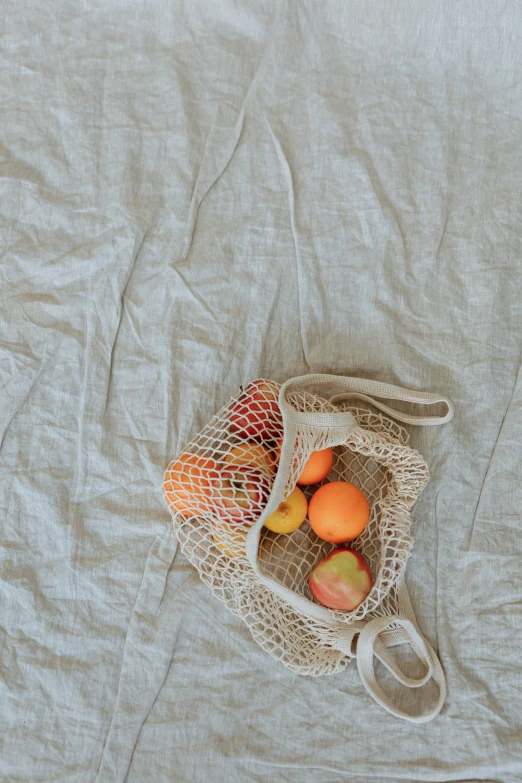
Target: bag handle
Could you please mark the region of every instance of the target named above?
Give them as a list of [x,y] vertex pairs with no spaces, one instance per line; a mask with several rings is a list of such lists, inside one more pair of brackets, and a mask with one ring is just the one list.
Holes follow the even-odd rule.
[[[445,676],[437,656],[430,644],[422,635],[413,621],[402,615],[380,616],[368,622],[359,635],[356,650],[358,670],[364,686],[369,693],[382,707],[395,716],[413,723],[425,723],[431,721],[441,710],[446,697],[446,683]],[[374,670],[374,654],[378,657],[399,682],[410,688],[422,687],[432,677],[439,689],[439,697],[434,707],[428,712],[421,715],[411,715],[398,708],[384,692],[377,682]],[[426,673],[419,679],[409,678],[404,674],[379,638],[379,634],[387,629],[392,623],[402,629],[415,652],[426,668]]]
[[[358,670],[365,688],[382,707],[395,716],[413,723],[421,724],[432,720],[441,710],[446,697],[446,680],[442,667],[434,650],[419,630],[403,578],[398,586],[399,614],[374,618],[364,625],[357,623],[350,628],[340,630],[336,647],[347,655],[352,656],[352,643],[358,633],[356,652]],[[357,423],[348,411],[321,413],[296,411],[287,399],[288,392],[303,390],[311,386],[338,387],[341,391],[328,400],[334,407],[342,401],[352,399],[364,400],[393,418],[406,424],[434,426],[448,422],[453,418],[454,408],[450,400],[442,395],[411,390],[388,384],[366,379],[322,374],[312,374],[293,378],[283,384],[280,391],[279,402],[285,424],[285,435],[288,430],[293,435],[298,424],[319,427],[352,427]],[[396,679],[406,687],[419,689],[432,678],[439,688],[438,700],[432,710],[420,715],[411,715],[398,708],[384,692],[376,680],[374,668],[374,655],[378,658]],[[426,669],[422,677],[416,679],[406,676],[387,649],[387,646],[408,641]],[[374,398],[408,402],[429,406],[444,404],[447,408],[445,415],[410,415],[401,412]],[[289,442],[286,455],[284,443],[281,458],[289,457],[292,446]],[[323,607],[314,607],[317,611]]]
[[[286,398],[288,392],[297,391],[312,386],[321,386],[336,387],[344,391],[331,397],[329,401],[334,405],[348,399],[361,399],[370,403],[394,419],[408,424],[433,426],[447,423],[453,418],[454,408],[450,400],[442,395],[411,390],[389,384],[367,379],[323,374],[311,374],[292,378],[282,385],[279,398],[279,403],[284,415],[290,416],[300,423],[328,427],[353,425],[349,412],[315,413],[301,413],[296,411]],[[418,416],[405,414],[385,404],[374,399],[375,397],[390,400],[397,400],[431,406],[444,403],[448,412],[442,416]]]

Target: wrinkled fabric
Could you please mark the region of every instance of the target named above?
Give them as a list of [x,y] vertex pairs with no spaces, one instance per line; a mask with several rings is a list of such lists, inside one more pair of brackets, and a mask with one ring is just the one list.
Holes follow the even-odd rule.
[[[522,285],[522,31],[520,7],[512,0],[422,3],[417,0],[245,2],[54,2],[5,0],[0,29],[0,443],[1,564],[0,569],[0,658],[3,682],[0,741],[0,780],[10,781],[237,783],[368,783],[434,781],[516,783],[522,776],[521,630],[522,387],[521,383]],[[445,707],[435,722],[417,727],[394,719],[368,698],[353,664],[342,674],[316,680],[292,674],[257,647],[246,627],[210,594],[178,550],[160,490],[165,465],[241,385],[260,375],[280,381],[308,371],[355,375],[448,395],[457,407],[454,422],[441,428],[411,428],[411,439],[430,465],[432,480],[413,510],[415,544],[406,575],[419,625],[439,654],[449,685]],[[403,709],[418,710],[431,693],[397,692],[377,665],[378,676]]]

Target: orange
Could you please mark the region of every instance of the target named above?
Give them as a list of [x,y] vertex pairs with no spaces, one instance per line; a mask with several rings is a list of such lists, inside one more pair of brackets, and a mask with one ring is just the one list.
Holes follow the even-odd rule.
[[264,524],[269,530],[276,533],[289,534],[295,532],[305,520],[308,506],[307,499],[302,491],[297,486],[285,501],[279,504],[278,508],[268,517]]
[[274,461],[271,451],[260,443],[250,442],[244,442],[234,447],[224,458],[224,462],[239,465],[251,465],[263,468],[264,467],[273,470],[274,466]]
[[169,506],[186,516],[197,516],[208,510],[212,486],[212,479],[217,476],[217,465],[213,459],[199,455],[183,453],[167,467],[163,488],[165,500]]
[[308,514],[311,527],[318,536],[324,540],[333,543],[342,543],[351,541],[361,534],[368,523],[370,510],[365,496],[362,491],[349,482],[330,482],[319,488],[314,494],[310,502]]
[[312,452],[303,469],[297,481],[301,485],[308,485],[318,483],[324,479],[328,474],[332,466],[333,460],[333,453],[331,448],[327,448],[322,450]]

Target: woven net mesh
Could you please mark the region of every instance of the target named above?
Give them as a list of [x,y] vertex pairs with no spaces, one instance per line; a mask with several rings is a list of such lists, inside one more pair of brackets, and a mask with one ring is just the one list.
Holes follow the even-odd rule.
[[[350,411],[358,424],[344,430],[298,425],[284,492],[276,502],[281,502],[292,492],[311,452],[333,446],[334,460],[326,481],[348,481],[363,490],[370,507],[370,521],[360,536],[349,545],[363,554],[372,572],[373,586],[367,598],[353,611],[326,610],[327,620],[320,621],[297,609],[256,574],[245,553],[246,536],[266,506],[277,473],[284,434],[283,419],[278,403],[280,385],[260,379],[238,393],[220,410],[166,470],[163,490],[183,552],[215,595],[244,620],[257,642],[270,654],[298,673],[313,675],[329,674],[342,670],[352,657],[351,651],[337,649],[340,630],[378,616],[398,614],[397,584],[403,573],[412,546],[410,509],[430,477],[424,459],[409,447],[406,430],[380,413],[345,402],[336,406],[310,392],[290,392],[286,398],[296,412],[324,413]],[[315,605],[307,583],[311,570],[337,546],[317,537],[307,520],[292,535],[277,534],[261,527],[257,561],[260,573]],[[302,487],[308,500],[321,484]]]

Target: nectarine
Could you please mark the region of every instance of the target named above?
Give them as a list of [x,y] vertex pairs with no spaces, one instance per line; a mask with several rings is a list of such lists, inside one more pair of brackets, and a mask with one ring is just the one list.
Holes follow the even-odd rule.
[[271,484],[266,474],[262,471],[249,465],[222,465],[212,479],[212,494],[216,508],[224,521],[235,523],[246,523],[251,524],[259,515],[266,504],[271,488]]
[[267,468],[273,471],[274,467],[274,461],[272,452],[261,443],[248,441],[235,446],[224,458],[224,462],[228,464],[243,465],[248,465],[263,468]]
[[282,418],[278,402],[278,387],[271,381],[259,380],[250,383],[242,393],[229,414],[230,426],[233,432],[246,439],[267,439],[279,437],[282,426]]
[[246,538],[247,533],[242,527],[233,527],[225,523],[214,527],[212,534],[213,540],[216,546],[229,558],[237,557],[245,554]]
[[285,534],[289,534],[295,532],[305,520],[308,506],[307,500],[303,492],[297,486],[285,501],[280,503],[278,507],[266,520],[264,524],[268,529],[276,533]]
[[361,554],[350,548],[336,548],[316,566],[310,575],[308,584],[313,597],[325,607],[333,609],[350,611],[356,608],[368,595],[372,586],[372,578],[368,564]]

